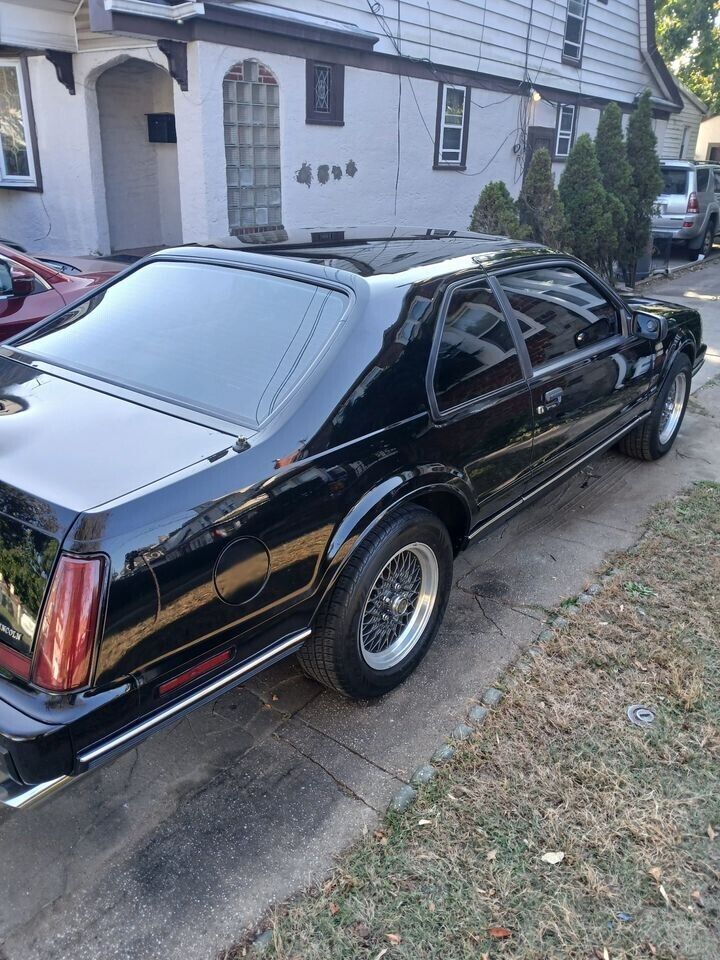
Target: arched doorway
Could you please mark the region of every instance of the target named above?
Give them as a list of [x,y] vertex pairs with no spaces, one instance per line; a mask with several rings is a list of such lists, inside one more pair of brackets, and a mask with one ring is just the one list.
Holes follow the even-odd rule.
[[280,145],[279,88],[276,78],[269,69],[255,60],[247,60],[232,67],[225,76],[223,83],[223,95],[228,211],[230,231],[236,235],[282,228]]
[[[173,114],[173,96],[172,81],[168,73],[154,64],[131,58],[102,72],[96,84],[110,243],[112,251],[141,250],[182,242],[177,148],[174,138],[174,120],[168,120]],[[155,122],[151,133],[148,116],[166,118]]]

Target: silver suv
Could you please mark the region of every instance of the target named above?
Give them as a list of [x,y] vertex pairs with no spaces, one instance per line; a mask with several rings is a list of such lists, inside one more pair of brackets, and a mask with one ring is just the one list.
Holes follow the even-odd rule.
[[679,160],[661,160],[661,170],[664,182],[663,190],[656,200],[655,214],[652,219],[653,237],[671,237],[673,242],[682,242],[686,247],[691,260],[696,260],[699,254],[706,255],[710,252],[716,235],[720,234],[720,165]]

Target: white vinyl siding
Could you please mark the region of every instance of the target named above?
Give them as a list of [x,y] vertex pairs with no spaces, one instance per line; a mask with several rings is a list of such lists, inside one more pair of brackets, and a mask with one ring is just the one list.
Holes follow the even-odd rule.
[[23,72],[19,61],[0,59],[0,185],[9,186],[37,186],[33,152],[32,133],[29,120],[28,99]]
[[[404,0],[399,4],[400,28],[398,32],[398,0],[386,0],[380,24],[366,4],[351,0],[270,0],[264,1],[267,6],[352,24],[379,37],[374,51],[396,55],[393,39],[405,57],[481,72],[521,82],[529,72],[535,83],[606,98],[610,95],[621,103],[632,104],[638,91],[649,87],[654,95],[666,97],[644,62],[640,47],[640,0],[613,0],[611,9],[601,3],[588,3],[581,68],[563,60],[567,0],[534,0],[526,64],[525,56],[530,0],[446,0],[428,5],[426,0]],[[258,12],[261,4],[247,1],[236,5]],[[393,40],[386,36],[383,26],[391,33]],[[428,66],[428,78],[433,77],[433,69]]]

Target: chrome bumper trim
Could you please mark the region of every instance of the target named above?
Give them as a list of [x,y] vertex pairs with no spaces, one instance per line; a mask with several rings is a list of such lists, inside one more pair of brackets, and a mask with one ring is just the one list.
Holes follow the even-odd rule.
[[39,801],[57,790],[72,779],[71,777],[63,776],[53,780],[29,786],[20,785],[12,781],[6,781],[0,785],[0,803],[14,809],[24,809]]
[[222,692],[223,688],[231,686],[245,675],[253,672],[270,660],[282,655],[287,655],[299,648],[311,633],[309,628],[271,647],[242,664],[229,673],[218,677],[208,685],[197,689],[184,698],[173,703],[164,709],[97,746],[86,749],[78,754],[78,759],[82,764],[91,763],[167,721],[197,703],[213,695]]

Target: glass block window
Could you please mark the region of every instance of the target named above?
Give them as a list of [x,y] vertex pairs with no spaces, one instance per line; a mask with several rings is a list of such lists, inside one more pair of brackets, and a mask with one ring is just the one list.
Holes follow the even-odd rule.
[[451,166],[464,167],[466,159],[469,112],[468,107],[469,101],[468,88],[441,83],[438,100],[438,115],[436,127],[435,164],[441,166]]
[[279,87],[276,79],[268,68],[254,60],[247,60],[234,66],[226,75],[223,82],[223,101],[229,224],[231,232],[235,234],[282,227],[279,99]]
[[27,97],[22,69],[18,61],[0,59],[0,185],[11,186],[35,186],[36,182]]
[[563,58],[579,62],[581,58],[586,17],[587,13],[587,0],[567,0],[567,10],[563,49]]
[[572,104],[559,104],[557,110],[557,127],[555,156],[558,158],[566,158],[569,154],[573,145],[575,125],[576,106]]

